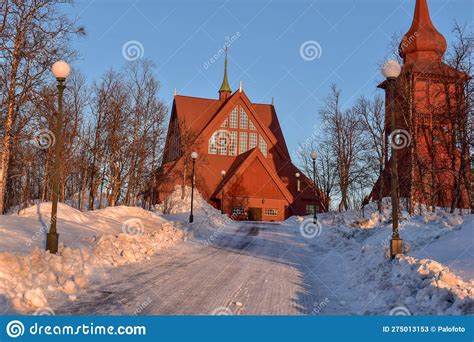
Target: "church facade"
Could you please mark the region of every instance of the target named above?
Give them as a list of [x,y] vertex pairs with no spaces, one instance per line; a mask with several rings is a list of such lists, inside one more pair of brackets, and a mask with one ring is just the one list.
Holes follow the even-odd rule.
[[219,99],[212,99],[175,95],[173,103],[164,151],[163,162],[154,179],[153,202],[162,202],[178,186],[191,186],[192,160],[190,154],[194,151],[199,154],[195,162],[195,185],[205,200],[232,218],[238,220],[246,220],[281,221],[293,215],[303,215],[327,211],[328,199],[313,184],[312,180],[307,177],[293,164],[282,132],[274,105],[253,103],[241,87],[233,93],[230,87],[227,76],[227,54],[226,52],[223,82],[219,90]]
[[[395,129],[402,134],[405,140],[398,151],[398,163],[399,193],[400,197],[409,199],[408,204],[411,208],[418,203],[433,206],[459,208],[469,208],[471,204],[469,200],[472,189],[472,170],[470,165],[469,150],[466,137],[468,133],[466,104],[464,92],[466,82],[469,76],[454,69],[442,61],[447,49],[446,39],[435,28],[430,17],[427,0],[417,0],[412,25],[401,41],[399,51],[403,63],[401,75],[397,78],[393,93],[393,106],[395,114]],[[391,161],[388,156],[391,143],[398,144],[392,138],[389,110],[391,95],[386,82],[378,86],[385,90],[386,102],[385,132],[387,149],[385,173],[377,182],[370,195],[370,200],[376,200],[382,197],[389,197],[391,189],[390,182]]]

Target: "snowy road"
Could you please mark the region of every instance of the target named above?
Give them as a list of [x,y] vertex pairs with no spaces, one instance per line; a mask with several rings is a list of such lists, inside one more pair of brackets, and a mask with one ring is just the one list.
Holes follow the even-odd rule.
[[341,298],[335,298],[336,289],[342,284],[340,279],[345,263],[325,263],[323,258],[331,257],[331,252],[310,246],[312,239],[306,239],[299,234],[297,225],[273,224],[256,224],[246,223],[237,228],[219,231],[206,235],[207,239],[193,238],[155,256],[147,262],[111,270],[107,277],[93,282],[87,292],[79,293],[77,301],[65,303],[59,300],[51,300],[56,314],[76,315],[83,314],[105,315],[112,314],[171,315],[203,315],[217,313],[252,315],[282,315],[315,314],[324,309],[324,314],[342,313]]

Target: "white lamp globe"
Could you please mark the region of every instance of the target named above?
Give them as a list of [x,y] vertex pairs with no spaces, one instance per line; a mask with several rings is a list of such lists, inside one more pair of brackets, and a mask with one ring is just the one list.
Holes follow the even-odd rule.
[[313,151],[310,155],[310,156],[312,160],[316,160],[317,156],[317,153]]
[[295,177],[299,178],[300,177],[300,173],[295,173]]
[[61,60],[54,63],[51,70],[56,79],[66,79],[69,75],[71,70],[69,64],[64,61]]
[[198,153],[196,152],[192,152],[191,154],[191,158],[194,160],[198,158]]
[[222,170],[221,173],[222,176],[225,176],[226,172],[225,170]]
[[400,74],[402,69],[400,64],[395,60],[388,60],[383,64],[381,69],[382,73],[386,78],[390,79],[397,78]]

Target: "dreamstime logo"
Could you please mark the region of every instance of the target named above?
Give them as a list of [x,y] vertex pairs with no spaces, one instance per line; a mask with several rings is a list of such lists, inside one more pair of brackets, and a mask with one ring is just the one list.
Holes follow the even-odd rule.
[[13,320],[8,323],[6,327],[6,332],[8,336],[12,338],[16,338],[23,335],[25,330],[23,323],[17,320]]
[[233,315],[233,314],[232,310],[227,307],[218,307],[212,311],[211,315],[224,316],[229,316]]
[[37,131],[34,136],[30,141],[31,144],[36,147],[42,149],[47,149],[55,145],[55,141],[56,142],[54,133],[48,129],[43,129],[38,131]]
[[299,230],[303,237],[308,238],[313,238],[320,235],[322,231],[322,227],[318,220],[317,219],[315,223],[313,218],[308,218],[310,219],[305,219],[300,225]]
[[221,129],[215,132],[212,137],[212,144],[213,144],[220,148],[224,148],[230,145],[231,140],[229,131]]
[[401,129],[397,129],[392,132],[390,136],[390,141],[393,148],[399,150],[397,149],[402,149],[407,147],[411,145],[411,135],[408,131]]
[[404,306],[397,306],[392,309],[389,314],[391,316],[410,316],[411,314],[410,310]]
[[300,49],[300,55],[303,60],[308,61],[312,61],[321,57],[322,53],[322,48],[320,44],[316,41],[310,40],[301,44]]
[[236,31],[231,37],[227,36],[225,37],[225,41],[223,47],[216,51],[213,56],[206,61],[203,65],[204,69],[209,69],[211,65],[215,63],[224,53],[225,55],[225,50],[229,48],[241,35],[239,31]]
[[128,61],[134,61],[142,58],[144,54],[144,48],[142,44],[138,41],[133,40],[129,41],[128,41],[123,45],[122,50],[122,54],[124,58]]
[[54,310],[48,307],[43,307],[45,308],[40,308],[36,310],[33,314],[33,315],[42,316],[54,316],[55,314]]
[[122,223],[122,232],[126,234],[137,235],[143,235],[144,233],[144,226],[141,220],[137,218],[132,218],[127,220]]

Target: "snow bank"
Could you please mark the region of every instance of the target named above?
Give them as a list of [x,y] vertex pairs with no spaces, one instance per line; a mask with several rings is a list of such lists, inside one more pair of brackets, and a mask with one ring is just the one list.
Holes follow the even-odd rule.
[[[93,270],[102,267],[115,267],[148,259],[159,250],[173,246],[184,238],[184,232],[175,224],[153,213],[134,207],[116,207],[93,212],[82,213],[61,203],[58,208],[58,228],[61,244],[57,256],[44,251],[45,234],[48,230],[46,221],[50,214],[51,204],[43,204],[26,209],[18,215],[0,216],[0,234],[3,243],[0,243],[0,264],[0,297],[7,297],[0,304],[11,307],[11,311],[26,312],[47,307],[47,291],[59,291],[67,295],[70,300],[75,300],[78,290],[86,287]],[[16,252],[26,248],[17,248],[24,244],[30,251],[32,246],[36,246],[32,254],[20,255]],[[4,242],[3,235],[7,236],[7,241],[16,242],[9,244]],[[0,308],[0,312],[5,312],[7,308]]]
[[345,274],[341,274],[341,283],[347,284],[346,289],[347,293],[340,293],[341,297],[351,294],[347,301],[348,311],[357,314],[375,314],[388,315],[393,307],[405,306],[411,314],[426,315],[459,315],[474,314],[474,265],[471,252],[474,241],[474,217],[448,213],[443,210],[438,210],[434,213],[428,212],[412,217],[403,211],[399,230],[404,243],[405,253],[392,261],[388,260],[388,250],[392,232],[389,201],[385,201],[381,213],[377,212],[375,203],[366,207],[364,219],[358,211],[349,211],[342,213],[327,213],[319,215],[322,233],[314,243],[315,248],[325,247],[333,251],[339,256],[338,261],[344,263]]
[[[195,219],[193,225],[195,229],[199,226],[208,225],[214,228],[220,228],[224,225],[234,222],[226,215],[222,215],[220,211],[215,208],[205,201],[200,193],[195,188],[194,192],[193,207],[193,212]],[[191,203],[191,187],[184,187],[184,196],[183,194],[183,186],[176,185],[174,191],[167,197],[165,201],[156,207],[157,212],[165,214],[180,214],[185,213],[189,215]]]

